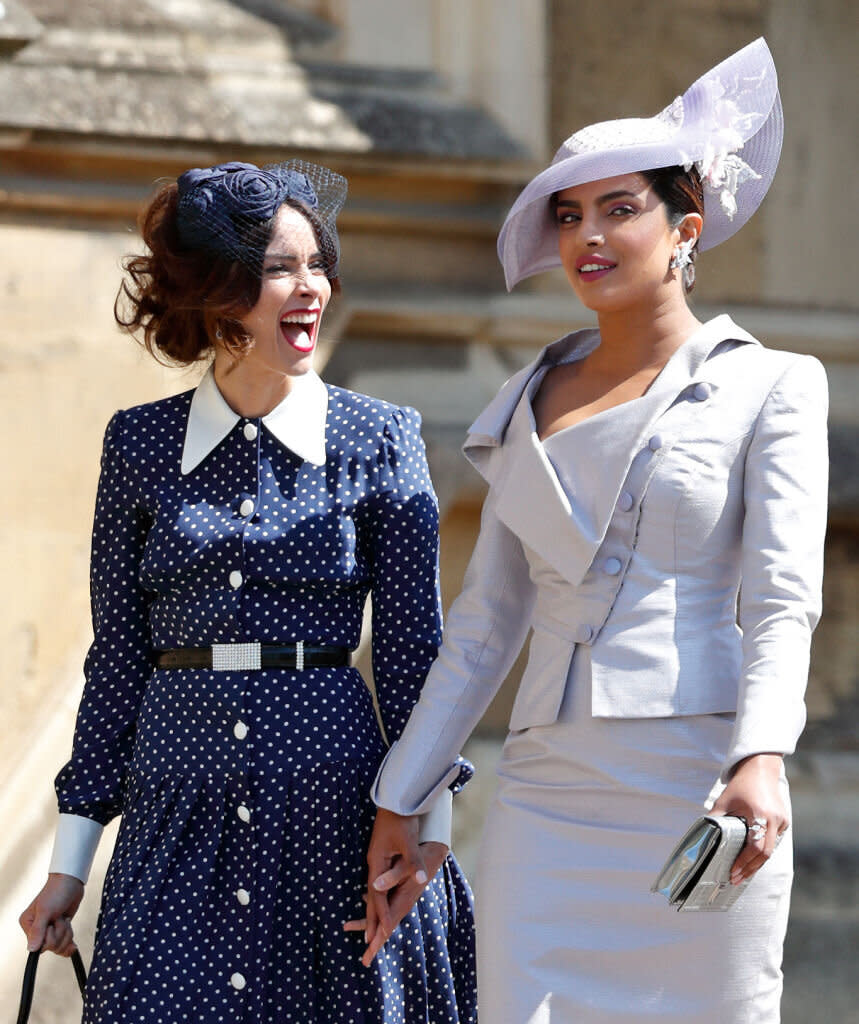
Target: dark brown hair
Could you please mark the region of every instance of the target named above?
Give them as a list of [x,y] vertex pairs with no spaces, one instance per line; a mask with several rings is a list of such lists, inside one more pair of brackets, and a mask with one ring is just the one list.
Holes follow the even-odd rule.
[[[175,181],[161,186],[141,214],[138,227],[148,252],[126,257],[122,264],[127,276],[121,283],[114,306],[114,315],[118,324],[138,340],[157,361],[170,365],[189,365],[208,356],[214,347],[214,338],[236,358],[241,358],[252,348],[253,340],[245,331],[240,321],[256,304],[260,296],[261,278],[240,262],[226,260],[205,251],[184,246],[179,239],[176,220],[178,191]],[[328,244],[322,225],[302,207],[286,200],[308,218],[324,253]],[[272,230],[273,219],[253,228],[265,235],[264,249]],[[339,291],[339,280],[327,271],[333,292]]]
[[[665,206],[669,225],[675,228],[687,214],[694,213],[704,216],[704,196],[702,180],[697,168],[693,165],[687,170],[681,166],[672,166],[648,170],[641,172]],[[684,286],[687,293],[692,291],[694,284],[694,274],[684,276]],[[697,244],[690,253],[693,264],[697,257]]]

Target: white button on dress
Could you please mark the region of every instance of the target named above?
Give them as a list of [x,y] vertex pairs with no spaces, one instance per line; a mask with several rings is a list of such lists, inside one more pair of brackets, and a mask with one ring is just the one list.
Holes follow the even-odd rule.
[[618,500],[618,506],[622,512],[626,512],[630,511],[634,504],[634,499],[632,494],[624,490],[621,494]]
[[236,972],[231,975],[230,982],[234,989],[241,990],[245,988],[247,983],[245,977],[240,973]]
[[250,901],[250,895],[248,891],[240,887],[235,893],[238,903],[243,906],[249,905]]
[[708,399],[712,392],[712,386],[706,382],[700,382],[693,388],[693,394],[696,400],[700,401],[704,401]]
[[239,509],[240,515],[243,517],[248,517],[254,512],[254,502],[250,499],[244,499],[241,503]]
[[610,557],[605,560],[603,567],[605,573],[609,575],[616,575],[622,570],[622,564],[621,560],[615,557]]
[[247,737],[249,730],[247,724],[242,721],[237,721],[234,726],[233,732],[236,739],[243,740]]
[[248,823],[251,817],[251,813],[249,809],[246,805],[242,804],[237,807],[237,815],[242,822]]
[[258,429],[254,423],[246,423],[243,429],[243,434],[247,440],[252,441],[256,439],[258,435]]
[[655,434],[650,439],[647,446],[653,451],[658,451],[662,446],[663,448],[664,440],[660,434]]
[[582,625],[577,628],[575,637],[576,642],[583,643],[590,641],[593,635],[593,629],[588,625]]
[[230,572],[229,579],[230,586],[234,589],[238,589],[242,586],[243,580],[243,576],[241,572],[237,570]]

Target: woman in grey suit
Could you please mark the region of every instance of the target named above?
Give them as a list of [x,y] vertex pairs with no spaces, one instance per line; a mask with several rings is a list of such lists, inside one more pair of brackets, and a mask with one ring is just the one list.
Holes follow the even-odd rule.
[[[600,326],[557,340],[510,380],[472,426],[464,451],[489,484],[481,531],[461,595],[450,611],[444,642],[407,727],[387,756],[373,791],[379,810],[371,851],[367,962],[424,882],[415,819],[468,774],[458,752],[505,677],[530,628],[530,657],[511,716],[483,841],[477,894],[481,1024],[628,1024],[635,1021],[771,1024],[779,1019],[782,950],[792,872],[789,795],[782,762],[802,731],[810,636],[819,615],[827,475],[825,375],[811,357],[768,350],[725,315],[701,324],[687,304],[697,253],[731,236],[757,209],[774,175],[783,132],[775,69],[765,42],[759,39],[710,71],[656,117],[595,124],[571,136],[515,202],[499,238],[508,285],[559,263]],[[674,842],[703,807],[744,817],[751,827],[732,871],[733,882],[752,881],[728,914],[675,914],[648,887]]]

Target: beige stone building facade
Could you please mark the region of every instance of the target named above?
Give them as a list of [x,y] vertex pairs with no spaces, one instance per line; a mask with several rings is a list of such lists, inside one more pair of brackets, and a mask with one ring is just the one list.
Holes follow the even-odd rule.
[[[591,322],[559,274],[547,274],[506,295],[494,248],[498,226],[519,188],[577,126],[607,117],[654,114],[704,70],[758,35],[766,35],[779,69],[787,132],[780,170],[765,204],[743,232],[699,261],[695,301],[700,317],[726,310],[770,346],[809,352],[824,360],[831,380],[833,469],[825,615],[815,645],[809,700],[811,723],[793,765],[797,823],[798,879],[784,1020],[804,1021],[808,999],[827,1002],[830,1021],[859,1021],[842,950],[859,937],[859,920],[831,895],[828,879],[836,871],[855,895],[859,882],[859,689],[859,305],[853,277],[857,254],[856,9],[851,0],[402,0],[4,0],[0,7],[0,413],[7,514],[0,532],[1,819],[7,824],[0,842],[0,1002],[11,1006],[24,953],[15,918],[37,887],[46,865],[53,815],[52,775],[67,753],[89,635],[87,560],[101,434],[113,410],[193,386],[198,372],[160,368],[115,329],[112,312],[123,255],[135,250],[135,214],[157,178],[227,158],[267,162],[295,154],[330,165],[350,178],[350,197],[341,220],[343,293],[327,316],[322,372],[330,381],[420,408],[442,511],[442,577],[446,603],[455,595],[477,528],[482,488],[458,451],[466,427],[507,376],[548,340]],[[472,747],[483,776],[461,799],[457,841],[468,862],[492,775],[491,766],[517,675],[515,669]],[[46,963],[44,1021],[58,1020],[73,984],[64,964]],[[90,948],[96,900],[93,890],[81,915],[82,946]],[[808,949],[831,951],[812,965]]]

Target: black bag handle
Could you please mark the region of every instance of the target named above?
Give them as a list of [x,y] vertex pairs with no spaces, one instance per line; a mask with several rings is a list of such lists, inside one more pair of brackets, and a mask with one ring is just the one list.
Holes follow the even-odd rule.
[[[40,956],[40,951],[29,953],[24,973],[20,1005],[16,1024],[27,1024],[30,1013],[34,992],[36,973]],[[85,968],[79,950],[71,954],[71,959],[80,992],[83,997],[87,978]]]

